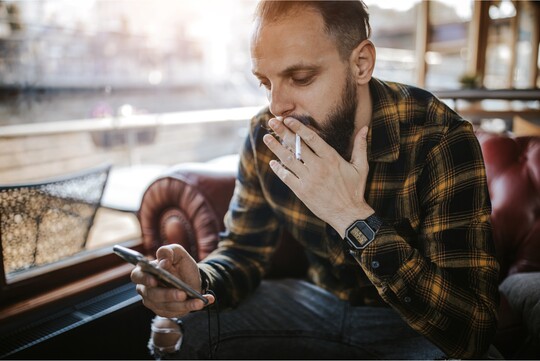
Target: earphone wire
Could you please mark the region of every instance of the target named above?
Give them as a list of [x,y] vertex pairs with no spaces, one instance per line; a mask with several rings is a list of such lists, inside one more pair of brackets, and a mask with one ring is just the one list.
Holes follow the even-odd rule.
[[[213,295],[215,299],[214,304],[208,307],[207,306],[208,324],[209,352],[210,359],[214,359],[216,356],[220,341],[220,318],[218,301],[216,296],[213,291],[210,290],[206,293]],[[212,347],[212,338],[211,317],[211,309],[215,309],[216,317],[217,333],[216,342],[214,347]]]

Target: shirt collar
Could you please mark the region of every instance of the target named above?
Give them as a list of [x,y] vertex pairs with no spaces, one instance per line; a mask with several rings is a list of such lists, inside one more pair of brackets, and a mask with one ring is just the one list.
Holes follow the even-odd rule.
[[395,92],[385,83],[373,77],[369,84],[372,101],[372,120],[368,136],[368,160],[376,162],[392,162],[397,160],[399,156],[400,138],[400,132],[399,128],[400,120],[400,115]]

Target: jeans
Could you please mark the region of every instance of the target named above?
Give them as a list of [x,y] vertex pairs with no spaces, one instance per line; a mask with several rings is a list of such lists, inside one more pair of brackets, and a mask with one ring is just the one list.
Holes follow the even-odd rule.
[[[215,358],[222,359],[434,359],[445,358],[444,353],[425,338],[410,328],[393,309],[381,307],[354,307],[330,293],[310,283],[300,280],[264,280],[255,293],[240,303],[236,309],[220,311],[220,339]],[[196,312],[183,317],[184,329],[183,342],[177,357],[185,359],[201,359],[210,357],[208,312]],[[216,316],[213,312],[210,319],[212,344],[213,348],[218,340]]]

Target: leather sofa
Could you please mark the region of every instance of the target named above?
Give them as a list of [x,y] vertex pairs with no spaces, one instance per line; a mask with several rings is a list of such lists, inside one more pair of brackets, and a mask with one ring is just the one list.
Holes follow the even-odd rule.
[[[484,153],[489,189],[493,207],[492,220],[497,256],[501,266],[499,323],[495,345],[506,358],[540,358],[540,148],[540,137],[517,137],[479,133],[477,135]],[[144,194],[138,215],[140,221],[144,246],[147,253],[153,255],[158,247],[165,244],[178,243],[187,249],[196,260],[204,259],[216,246],[219,232],[224,229],[223,218],[234,190],[237,161],[237,157],[227,157],[222,162],[196,163],[185,163],[174,166],[149,186]],[[302,277],[305,273],[307,263],[299,245],[287,232],[282,232],[280,245],[273,259],[273,266],[267,277]]]

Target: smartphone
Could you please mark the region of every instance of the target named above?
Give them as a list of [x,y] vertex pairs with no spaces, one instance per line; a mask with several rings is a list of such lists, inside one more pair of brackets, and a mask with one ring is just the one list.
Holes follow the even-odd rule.
[[184,291],[190,296],[202,300],[206,306],[209,301],[198,292],[181,280],[179,279],[169,272],[163,269],[158,267],[140,253],[131,249],[118,245],[114,245],[113,250],[115,253],[126,261],[135,265],[139,265],[143,271],[154,275],[160,282],[169,287],[172,287],[180,289]]

